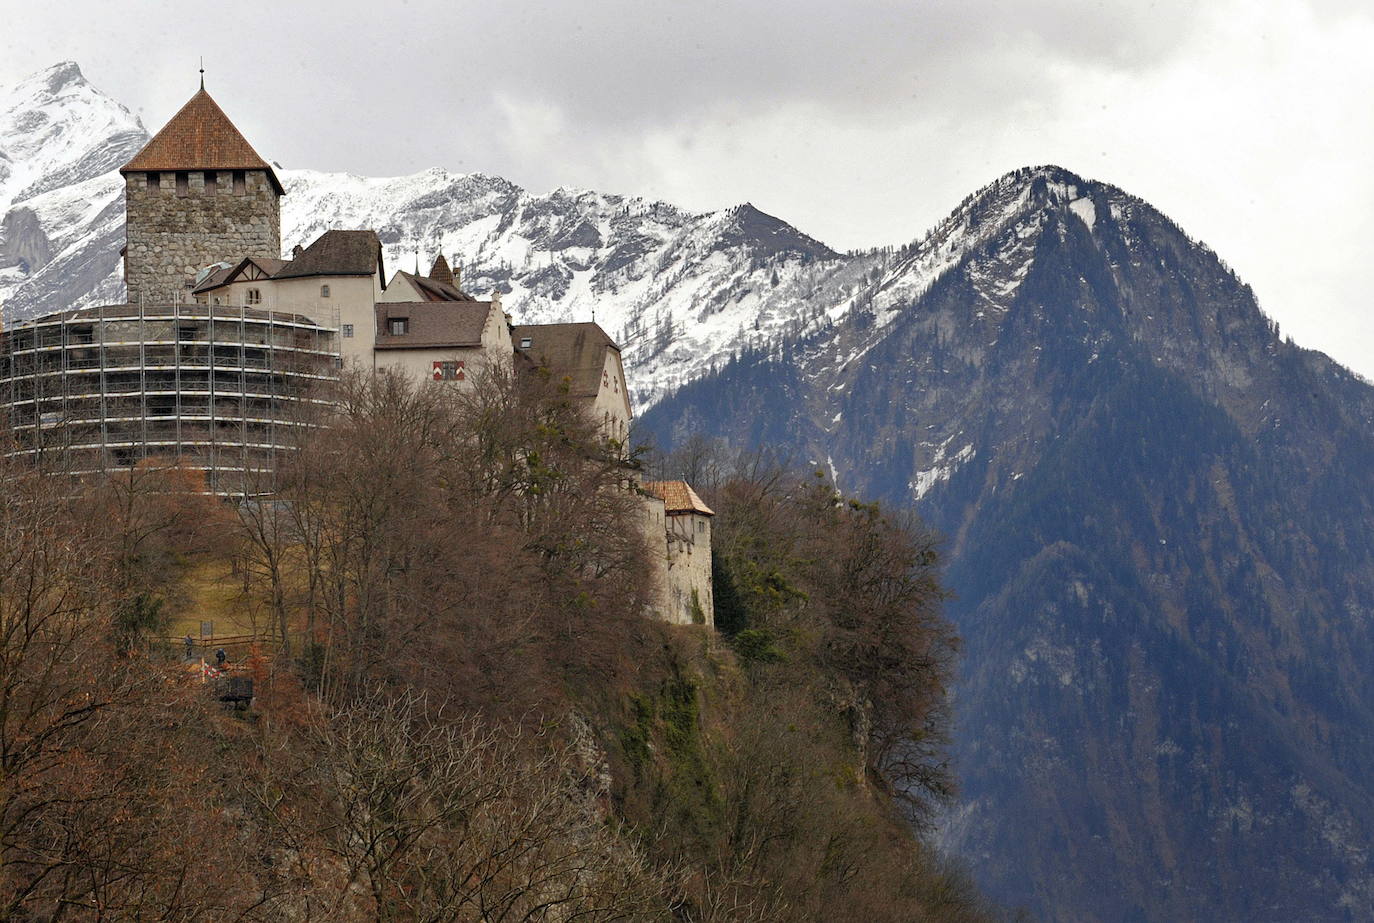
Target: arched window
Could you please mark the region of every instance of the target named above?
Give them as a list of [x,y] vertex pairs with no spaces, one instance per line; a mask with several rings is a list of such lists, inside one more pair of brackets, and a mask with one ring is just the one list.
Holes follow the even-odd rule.
[[245,291],[245,305],[259,305],[261,302],[261,290],[254,288],[250,288]]
[[330,286],[326,284],[320,286],[320,298],[327,298],[331,297],[330,292]]

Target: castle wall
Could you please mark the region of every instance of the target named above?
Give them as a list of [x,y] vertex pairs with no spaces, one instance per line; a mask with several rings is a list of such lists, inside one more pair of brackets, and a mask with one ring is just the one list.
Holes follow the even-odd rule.
[[373,368],[393,367],[401,370],[419,381],[434,381],[434,362],[461,362],[461,379],[447,380],[446,384],[470,387],[480,374],[494,363],[502,363],[508,370],[514,353],[508,326],[497,302],[489,310],[481,336],[481,345],[472,347],[445,347],[390,349],[376,349],[372,354]]
[[376,350],[374,354],[375,369],[394,368],[402,372],[415,381],[424,382],[436,381],[434,362],[459,362],[458,373],[463,377],[442,382],[447,385],[458,387],[470,387],[489,360],[489,354],[482,347],[446,347],[429,349],[425,348],[382,350]]
[[668,585],[668,557],[666,540],[667,520],[664,501],[659,497],[649,494],[641,494],[639,498],[641,509],[639,522],[648,556],[647,563],[647,573],[651,614],[655,617],[667,621],[672,621],[670,609]]
[[[379,273],[369,276],[317,276],[274,280],[262,287],[265,299],[270,288],[277,305],[308,315],[324,324],[339,323],[341,330],[339,344],[344,365],[373,368],[373,347],[376,341],[375,302],[382,290]],[[321,296],[322,285],[329,285],[330,295],[327,299]]]
[[675,624],[702,624],[714,628],[714,608],[711,577],[711,525],[709,516],[683,513],[668,516],[667,577],[663,618]]
[[[325,276],[279,279],[238,280],[198,297],[214,305],[250,305],[248,294],[251,289],[259,294],[255,306],[264,310],[287,311],[307,316],[326,327],[338,325],[340,332],[338,343],[344,364],[371,367],[375,333],[374,303],[380,290],[379,276]],[[330,297],[322,296],[322,288],[329,286]]]
[[619,355],[615,350],[607,349],[601,385],[591,407],[592,418],[601,424],[607,436],[623,441],[628,438],[631,411],[622,363]]
[[196,272],[210,264],[246,256],[280,258],[280,200],[265,170],[246,170],[244,192],[235,194],[232,171],[218,171],[216,189],[206,191],[204,171],[186,171],[186,193],[178,192],[176,172],[161,172],[158,188],[149,188],[147,172],[126,174],[127,250],[125,260],[125,273],[130,303],[142,299],[151,303],[187,299]]

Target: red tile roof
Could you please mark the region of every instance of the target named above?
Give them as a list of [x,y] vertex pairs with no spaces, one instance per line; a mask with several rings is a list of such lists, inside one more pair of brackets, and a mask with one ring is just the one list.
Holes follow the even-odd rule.
[[452,272],[446,259],[442,254],[438,254],[429,273],[429,279],[438,282],[453,286],[455,281]]
[[261,158],[206,91],[202,87],[120,172],[199,170],[265,170],[279,195],[283,194],[283,189],[271,166]]
[[705,504],[687,482],[680,480],[656,481],[645,482],[642,486],[645,491],[664,500],[666,513],[670,515],[688,513],[694,513],[711,516],[715,513]]

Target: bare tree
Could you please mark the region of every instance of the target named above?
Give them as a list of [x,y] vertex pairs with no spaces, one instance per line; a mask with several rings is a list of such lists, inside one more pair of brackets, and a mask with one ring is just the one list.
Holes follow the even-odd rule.
[[[304,740],[308,763],[284,749],[265,756],[264,771],[290,786],[266,785],[261,791],[287,791],[288,798],[261,802],[266,817],[284,831],[281,842],[310,844],[328,860],[291,866],[304,900],[294,909],[308,918],[399,920],[622,920],[658,918],[666,906],[666,886],[629,841],[615,835],[579,783],[579,766],[565,751],[487,724],[472,715],[447,718],[415,693],[388,700],[378,691],[311,724]],[[300,797],[314,804],[309,813],[298,810]]]

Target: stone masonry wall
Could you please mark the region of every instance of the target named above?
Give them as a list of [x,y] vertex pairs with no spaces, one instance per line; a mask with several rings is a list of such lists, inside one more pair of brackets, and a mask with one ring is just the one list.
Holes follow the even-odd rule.
[[151,302],[168,302],[179,296],[187,301],[196,272],[209,264],[250,256],[280,258],[280,201],[265,170],[246,171],[245,192],[235,195],[232,171],[218,171],[217,189],[206,192],[204,171],[187,171],[187,194],[178,195],[175,172],[161,172],[159,188],[148,188],[146,172],[126,175],[127,250],[125,264],[129,302],[136,302],[140,297]]
[[677,624],[702,624],[714,627],[714,606],[711,577],[711,526],[709,517],[693,514],[677,514],[668,516],[668,569],[666,619]]

